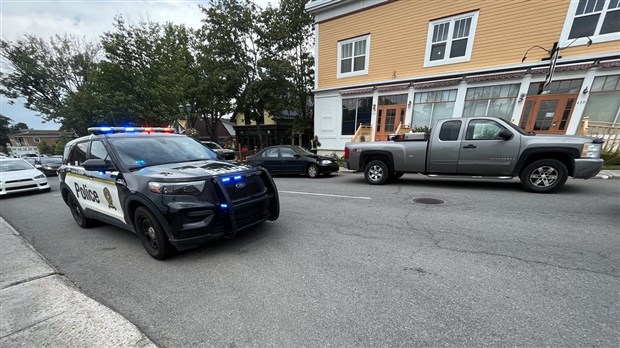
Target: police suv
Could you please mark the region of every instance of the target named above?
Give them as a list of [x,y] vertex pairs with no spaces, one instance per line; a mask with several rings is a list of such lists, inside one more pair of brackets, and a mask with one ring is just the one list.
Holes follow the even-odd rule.
[[92,134],[69,142],[64,149],[63,164],[59,170],[61,193],[77,224],[85,229],[96,219],[135,232],[150,255],[157,259],[164,259],[175,251],[188,249],[206,241],[224,237],[231,238],[239,231],[267,220],[276,220],[279,215],[279,201],[277,189],[269,173],[253,167],[220,161],[215,153],[198,142],[184,135],[173,134],[173,130],[169,128],[97,127],[88,129]]

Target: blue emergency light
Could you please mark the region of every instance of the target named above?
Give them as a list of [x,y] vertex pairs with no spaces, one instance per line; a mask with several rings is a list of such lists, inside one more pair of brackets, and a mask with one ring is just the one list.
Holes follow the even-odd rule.
[[119,133],[131,133],[135,132],[152,133],[176,133],[173,128],[165,127],[105,127],[91,127],[87,130],[93,134]]

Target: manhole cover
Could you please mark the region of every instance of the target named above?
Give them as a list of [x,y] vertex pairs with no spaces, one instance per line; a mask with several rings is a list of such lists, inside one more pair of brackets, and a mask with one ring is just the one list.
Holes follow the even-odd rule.
[[413,202],[425,204],[440,204],[444,203],[444,201],[439,199],[431,198],[415,198],[414,197]]

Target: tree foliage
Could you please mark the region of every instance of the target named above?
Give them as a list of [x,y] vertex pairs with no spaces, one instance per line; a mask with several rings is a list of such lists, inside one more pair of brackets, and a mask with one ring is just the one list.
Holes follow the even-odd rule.
[[69,111],[68,106],[72,97],[82,89],[87,82],[89,74],[97,59],[99,51],[99,45],[69,35],[52,37],[47,41],[31,35],[27,35],[13,42],[2,39],[0,46],[1,56],[9,65],[8,70],[0,75],[0,93],[8,98],[11,105],[18,98],[25,98],[25,107],[38,113],[46,121],[63,122]]
[[[280,7],[260,8],[250,0],[210,0],[208,5],[199,7],[204,16],[202,29],[194,31],[182,25],[148,22],[130,23],[121,16],[115,18],[113,30],[103,34],[100,43],[89,43],[71,36],[57,36],[47,41],[33,36],[26,36],[13,42],[2,40],[2,57],[9,63],[9,72],[0,76],[2,84],[0,92],[14,102],[18,98],[24,98],[26,107],[39,113],[43,119],[62,123],[62,129],[75,131],[79,135],[86,134],[87,127],[104,124],[119,126],[125,125],[158,126],[172,124],[179,119],[189,118],[187,127],[193,128],[197,118],[205,120],[205,132],[217,142],[217,130],[222,116],[242,114],[247,119],[255,120],[260,135],[260,125],[267,115],[278,116],[286,112],[299,114],[295,131],[310,133],[312,125],[312,100],[313,62],[311,41],[313,18],[304,11],[306,0],[281,0]],[[191,112],[186,116],[179,109],[179,105],[191,104]]]

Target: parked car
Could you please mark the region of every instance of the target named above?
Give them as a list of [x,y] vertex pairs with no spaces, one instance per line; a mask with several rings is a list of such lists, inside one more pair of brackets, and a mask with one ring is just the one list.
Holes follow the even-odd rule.
[[201,141],[201,145],[202,144],[210,149],[217,154],[221,156],[224,160],[229,161],[234,161],[236,160],[236,156],[235,151],[234,151],[230,149],[225,149],[223,148],[218,144],[214,142],[208,141]]
[[171,128],[105,127],[88,128],[93,134],[70,141],[65,147],[63,165],[59,170],[60,192],[76,223],[83,228],[90,226],[93,220],[99,220],[135,232],[146,250],[153,258],[162,259],[172,255],[177,250],[189,249],[207,241],[222,238],[232,238],[240,231],[269,220],[276,220],[279,215],[279,200],[276,186],[268,172],[251,167],[218,160],[216,153],[185,135],[172,134]]
[[272,174],[300,174],[315,178],[322,174],[326,176],[339,170],[339,166],[336,160],[332,158],[314,154],[302,147],[290,145],[279,145],[265,148],[253,156],[250,156],[246,159],[247,163],[259,167],[265,168]]
[[518,176],[524,189],[531,192],[544,193],[554,192],[565,184],[568,177],[587,179],[593,177],[601,170],[603,161],[600,157],[603,140],[589,137],[549,135],[537,135],[525,132],[510,122],[495,117],[472,117],[470,118],[453,118],[437,121],[429,135],[412,133],[399,136],[392,141],[351,143],[345,143],[345,166],[350,169],[364,172],[366,180],[369,184],[383,184],[406,173],[419,173],[434,177],[468,177],[508,179]]
[[62,164],[62,158],[48,157],[42,157],[35,163],[35,168],[39,169],[42,172],[47,176],[56,176],[58,170]]
[[46,192],[50,191],[50,185],[48,184],[46,176],[27,162],[21,159],[15,159],[8,158],[4,159],[0,159],[0,195],[5,195],[10,193],[14,193],[28,191],[37,191]]

